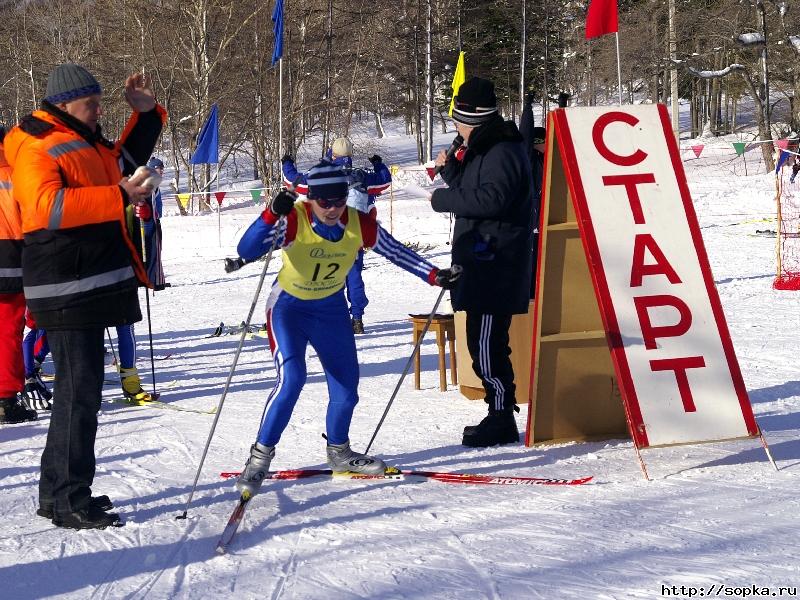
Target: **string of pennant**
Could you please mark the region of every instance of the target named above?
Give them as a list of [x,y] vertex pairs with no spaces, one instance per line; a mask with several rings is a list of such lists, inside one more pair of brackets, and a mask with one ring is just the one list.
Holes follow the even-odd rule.
[[[173,194],[184,208],[188,206],[190,199],[194,196],[204,196],[213,195],[215,198],[219,206],[221,206],[227,194],[238,194],[242,192],[236,191],[231,192],[227,191],[217,191],[213,192],[201,191],[195,192],[186,192]],[[260,204],[262,197],[262,192],[269,191],[267,188],[256,188],[248,190],[254,204]],[[165,195],[164,197],[169,197]]]
[[[777,148],[788,154],[800,155],[800,153],[788,149],[790,142],[788,139],[780,139],[778,140],[755,140],[747,142],[732,142],[733,149],[738,157],[745,153],[745,152],[754,148],[759,144],[766,143],[774,143]],[[682,147],[680,151],[692,150],[696,158],[700,158],[706,145],[702,144],[696,144],[686,147]]]

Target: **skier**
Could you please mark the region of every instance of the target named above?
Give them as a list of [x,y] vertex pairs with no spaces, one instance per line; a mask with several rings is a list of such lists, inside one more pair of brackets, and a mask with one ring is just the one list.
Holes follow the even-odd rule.
[[21,347],[24,324],[25,300],[22,287],[22,270],[21,266],[22,236],[20,210],[12,195],[11,169],[5,159],[3,140],[6,131],[0,126],[0,424],[10,424],[37,420],[37,413],[21,403],[17,394],[23,390],[24,382],[24,370]]
[[[377,211],[375,204],[376,198],[391,185],[391,173],[379,155],[375,154],[368,159],[373,166],[373,170],[353,168],[352,163],[353,144],[347,137],[338,137],[325,154],[328,159],[345,170],[349,178],[348,206],[376,217]],[[369,301],[366,294],[362,276],[364,253],[361,249],[353,266],[348,273],[346,280],[346,293],[350,309],[351,321],[354,333],[364,334],[363,315]],[[305,194],[307,188],[305,176],[297,171],[292,157],[287,154],[282,158],[282,168],[286,185],[296,182],[298,193]]]
[[286,426],[306,379],[305,352],[309,342],[317,352],[326,375],[329,397],[326,420],[328,465],[335,472],[351,471],[370,474],[383,474],[387,467],[383,461],[351,450],[348,432],[354,408],[358,400],[357,388],[359,376],[354,334],[349,319],[343,287],[347,271],[352,265],[360,248],[369,247],[430,284],[450,288],[459,275],[450,269],[439,270],[389,235],[372,217],[347,206],[348,178],[343,168],[325,159],[307,173],[307,201],[296,201],[296,194],[285,190],[277,194],[271,204],[247,230],[238,245],[238,254],[248,261],[263,256],[273,246],[283,249],[283,263],[267,303],[267,328],[278,379],[268,399],[256,441],[236,485],[241,492],[257,493],[275,454],[275,446]]

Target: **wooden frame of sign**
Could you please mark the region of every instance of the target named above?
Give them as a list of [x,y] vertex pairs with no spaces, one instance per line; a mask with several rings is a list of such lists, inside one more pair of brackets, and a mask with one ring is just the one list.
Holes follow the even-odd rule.
[[632,106],[559,109],[549,114],[540,232],[531,370],[531,388],[526,443],[616,437],[631,433],[644,475],[648,476],[639,449],[760,436],[769,460],[776,466],[755,421],[715,286],[667,110],[662,104]]

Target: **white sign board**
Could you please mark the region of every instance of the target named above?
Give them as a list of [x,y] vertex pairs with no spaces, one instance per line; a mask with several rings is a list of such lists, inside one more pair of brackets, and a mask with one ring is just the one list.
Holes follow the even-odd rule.
[[676,444],[754,436],[758,431],[716,290],[666,108],[662,105],[573,108],[555,111],[556,137],[573,200],[633,437],[639,447]]

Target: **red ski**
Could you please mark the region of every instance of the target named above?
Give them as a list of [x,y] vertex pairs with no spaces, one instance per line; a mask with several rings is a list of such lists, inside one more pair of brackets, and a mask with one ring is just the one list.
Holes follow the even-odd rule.
[[240,497],[236,506],[230,517],[228,522],[224,530],[219,539],[215,550],[219,554],[225,554],[237,531],[244,517],[245,511],[252,497],[248,492],[243,492]]
[[[582,485],[590,482],[594,478],[591,476],[574,479],[567,479],[535,477],[503,476],[480,474],[437,472],[433,471],[404,470],[397,473],[388,473],[384,475],[369,475],[354,473],[334,473],[330,470],[324,469],[301,469],[277,471],[269,473],[266,479],[281,480],[295,480],[316,477],[330,477],[363,480],[395,480],[407,477],[419,477],[447,483],[462,484],[495,485]],[[238,477],[241,472],[223,472],[220,477],[227,478]]]

